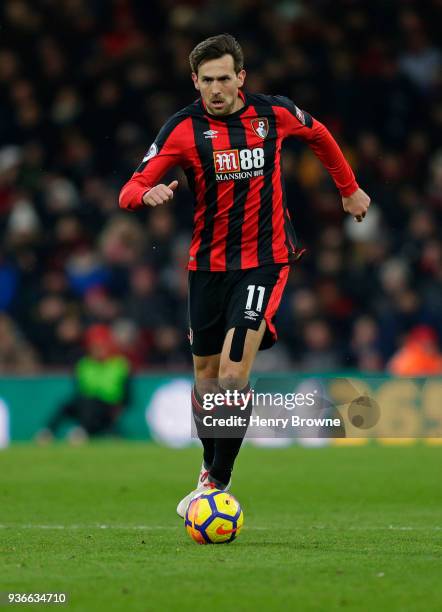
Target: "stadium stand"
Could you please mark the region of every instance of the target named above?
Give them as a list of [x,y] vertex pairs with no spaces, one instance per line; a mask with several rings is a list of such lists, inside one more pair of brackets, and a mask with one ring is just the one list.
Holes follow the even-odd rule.
[[353,368],[380,373],[416,325],[428,326],[439,344],[442,338],[442,247],[441,50],[436,46],[440,1],[351,2],[347,1],[295,2],[238,0],[224,4],[200,1],[60,0],[3,0],[0,9],[2,36],[0,43],[0,370],[21,373],[72,367],[82,353],[86,328],[97,323],[111,325],[117,343],[136,369],[188,370],[192,364],[187,342],[185,268],[192,221],[192,202],[182,171],[174,173],[181,183],[172,206],[129,214],[118,209],[118,193],[147,150],[165,119],[197,97],[189,76],[188,53],[201,38],[227,30],[236,36],[245,49],[248,90],[287,95],[327,125],[344,149],[364,190],[373,198],[365,223],[358,224],[343,215],[339,194],[308,148],[295,141],[287,143],[284,156],[287,196],[299,242],[308,252],[292,270],[279,317],[280,344],[257,359],[257,369],[296,368],[306,371]]

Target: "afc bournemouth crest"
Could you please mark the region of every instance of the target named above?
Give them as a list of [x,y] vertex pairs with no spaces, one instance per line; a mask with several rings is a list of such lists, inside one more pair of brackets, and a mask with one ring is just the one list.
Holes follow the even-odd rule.
[[268,136],[269,127],[268,118],[256,118],[251,120],[251,126],[255,134],[262,139],[264,139]]

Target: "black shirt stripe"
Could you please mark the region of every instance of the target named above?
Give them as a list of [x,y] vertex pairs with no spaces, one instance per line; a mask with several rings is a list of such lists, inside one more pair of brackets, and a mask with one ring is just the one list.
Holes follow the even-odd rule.
[[192,122],[196,147],[204,175],[205,185],[205,191],[204,198],[206,207],[204,217],[204,226],[201,232],[201,240],[196,257],[196,262],[198,269],[210,269],[210,256],[214,227],[214,220],[217,209],[217,185],[213,160],[213,148],[212,139],[208,138],[204,138],[204,132],[211,129],[209,121],[205,116],[193,116]]
[[277,134],[276,123],[276,118],[271,106],[261,110],[258,106],[254,106],[259,116],[264,114],[268,117],[269,129],[267,136],[264,142],[264,157],[265,161],[264,174],[264,182],[260,192],[260,201],[258,227],[258,264],[262,265],[263,262],[268,263],[272,257],[273,231],[272,219],[273,209],[273,184],[272,180],[275,169],[276,145]]

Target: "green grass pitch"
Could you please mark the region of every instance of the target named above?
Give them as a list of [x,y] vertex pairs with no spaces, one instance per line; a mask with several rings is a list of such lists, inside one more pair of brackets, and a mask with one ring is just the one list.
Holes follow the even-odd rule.
[[193,484],[199,468],[200,449],[173,450],[141,443],[104,442],[73,449],[61,444],[42,449],[31,445],[15,446],[0,452],[0,591],[27,592],[68,592],[70,610],[89,611],[137,610],[144,611],[292,610],[410,611],[430,612],[442,609],[442,509],[441,468],[442,448],[421,443],[406,447],[377,446],[310,449],[298,447],[276,450],[245,447],[239,457],[232,490],[243,506],[246,526],[236,542],[229,545],[199,546],[191,541],[175,511],[177,501]]

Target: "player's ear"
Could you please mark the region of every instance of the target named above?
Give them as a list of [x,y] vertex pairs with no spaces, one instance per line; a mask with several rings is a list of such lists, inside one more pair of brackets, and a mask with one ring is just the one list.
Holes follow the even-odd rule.
[[241,87],[243,86],[245,80],[246,74],[246,72],[243,68],[237,75],[238,82],[238,86]]
[[191,76],[195,87],[195,89],[199,90],[198,79],[198,77],[196,73],[192,72]]

